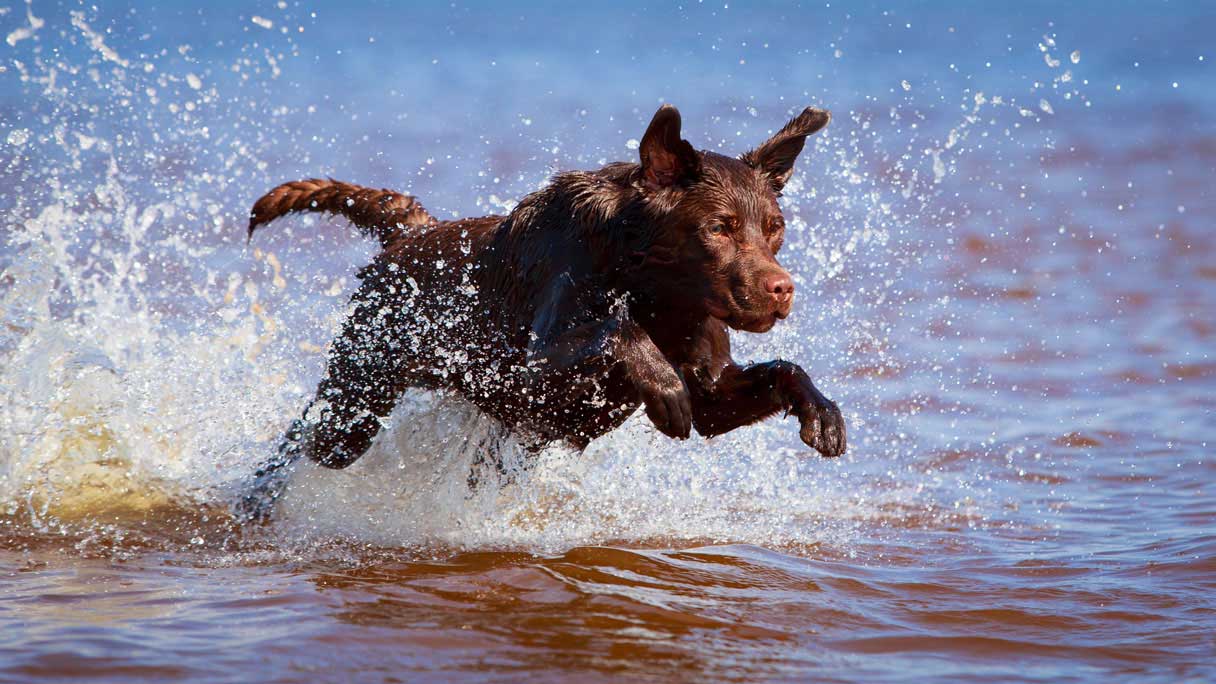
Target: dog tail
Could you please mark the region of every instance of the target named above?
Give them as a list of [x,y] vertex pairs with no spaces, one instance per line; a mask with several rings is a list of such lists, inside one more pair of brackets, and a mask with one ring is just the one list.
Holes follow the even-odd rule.
[[426,211],[416,198],[385,189],[374,189],[333,180],[309,179],[282,184],[262,196],[253,206],[248,227],[249,240],[257,228],[289,213],[306,211],[325,212],[342,215],[361,230],[363,234],[376,237],[384,248],[406,226],[434,226],[438,221]]

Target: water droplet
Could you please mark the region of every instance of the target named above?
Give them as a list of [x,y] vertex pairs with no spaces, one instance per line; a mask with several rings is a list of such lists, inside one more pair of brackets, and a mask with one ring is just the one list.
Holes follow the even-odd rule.
[[7,137],[8,144],[19,147],[24,145],[32,135],[28,129],[15,129],[10,131]]

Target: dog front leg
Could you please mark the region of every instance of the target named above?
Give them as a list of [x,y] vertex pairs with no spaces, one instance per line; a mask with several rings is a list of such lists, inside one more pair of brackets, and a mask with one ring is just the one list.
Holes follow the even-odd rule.
[[837,405],[822,394],[801,367],[788,361],[777,360],[743,367],[730,363],[714,380],[701,370],[694,370],[689,384],[692,396],[694,425],[699,433],[708,437],[724,433],[745,425],[752,424],[783,410],[792,413],[800,419],[800,436],[802,441],[827,457],[836,457],[844,453],[846,447],[845,424]]
[[550,408],[594,391],[593,386],[614,373],[622,373],[632,386],[655,427],[668,436],[684,439],[690,435],[692,427],[691,399],[682,374],[669,362],[643,328],[630,318],[624,306],[608,304],[606,295],[596,295],[596,301],[588,302],[568,274],[561,274],[549,289],[543,306],[538,310],[533,329],[533,343],[527,351],[528,364],[536,371],[536,396]]

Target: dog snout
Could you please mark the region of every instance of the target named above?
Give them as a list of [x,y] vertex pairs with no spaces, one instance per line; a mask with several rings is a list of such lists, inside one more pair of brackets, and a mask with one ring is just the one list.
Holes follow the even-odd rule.
[[788,310],[793,298],[795,287],[791,277],[787,272],[782,272],[770,274],[764,280],[765,291],[773,298],[778,306],[780,310]]

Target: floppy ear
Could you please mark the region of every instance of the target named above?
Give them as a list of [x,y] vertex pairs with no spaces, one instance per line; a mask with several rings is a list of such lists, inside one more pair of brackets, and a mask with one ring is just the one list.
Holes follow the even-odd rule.
[[792,174],[795,160],[802,151],[807,137],[825,127],[832,116],[825,110],[809,107],[800,114],[791,120],[776,134],[756,148],[742,155],[741,160],[758,170],[767,177],[776,192],[780,192]]
[[678,184],[698,174],[700,163],[699,156],[690,143],[680,137],[681,119],[679,112],[673,105],[665,104],[656,112],[643,137],[639,149],[643,184],[650,189],[658,189]]

